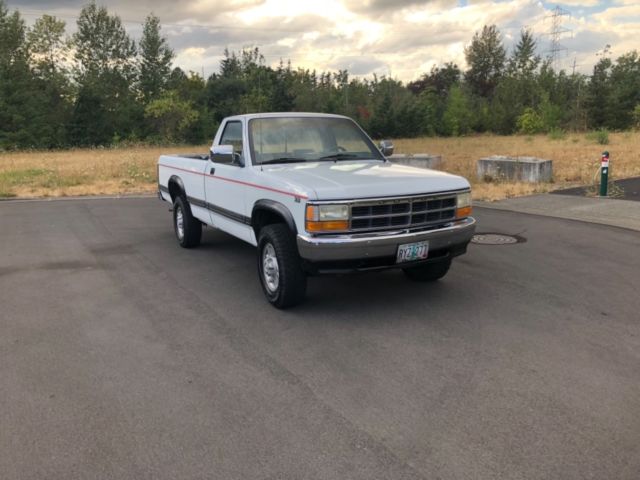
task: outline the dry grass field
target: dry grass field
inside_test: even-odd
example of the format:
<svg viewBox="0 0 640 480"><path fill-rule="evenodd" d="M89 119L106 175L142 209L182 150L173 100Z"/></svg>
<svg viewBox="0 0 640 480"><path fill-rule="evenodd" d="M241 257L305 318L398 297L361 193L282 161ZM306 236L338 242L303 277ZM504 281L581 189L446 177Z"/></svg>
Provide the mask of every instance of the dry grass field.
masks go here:
<svg viewBox="0 0 640 480"><path fill-rule="evenodd" d="M612 179L640 176L640 132L609 133L609 145L599 145L591 134L567 134L565 138L554 140L545 135L527 136L505 136L485 135L456 138L427 138L398 140L394 142L398 153L429 153L443 156L443 162L440 169L465 176L472 184L474 199L493 200L545 192L573 186L593 184L599 169L601 153L605 150L610 151ZM480 158L493 155L530 156L553 160L553 183L532 184L519 182L486 182L476 179L476 161Z"/></svg>
<svg viewBox="0 0 640 480"><path fill-rule="evenodd" d="M593 183L601 152L605 150L610 151L613 178L640 176L640 132L610 133L608 145L600 145L588 134L567 134L565 138L553 140L546 136L503 136L486 135L457 138L427 138L395 140L396 153L428 153L442 155L444 160L440 169L467 177L472 182L475 199L493 200L558 189L566 186L585 185ZM64 151L10 152L0 154L0 197L41 197L147 193L156 191L155 162L160 154L169 152L182 153L206 152L209 146L136 147L105 149L80 149ZM554 182L549 184L529 184L514 182L486 182L475 179L475 163L478 158L494 154L520 156L534 156L553 160Z"/></svg>

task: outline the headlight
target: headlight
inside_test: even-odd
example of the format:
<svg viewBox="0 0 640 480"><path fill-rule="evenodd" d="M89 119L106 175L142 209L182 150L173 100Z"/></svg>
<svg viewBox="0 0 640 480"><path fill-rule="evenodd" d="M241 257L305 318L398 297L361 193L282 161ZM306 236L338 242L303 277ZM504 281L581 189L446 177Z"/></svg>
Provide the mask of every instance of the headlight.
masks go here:
<svg viewBox="0 0 640 480"><path fill-rule="evenodd" d="M472 205L471 192L466 192L457 195L456 216L458 218L465 218L471 215L472 211Z"/></svg>
<svg viewBox="0 0 640 480"><path fill-rule="evenodd" d="M322 205L307 205L305 218L306 220L306 230L310 232L343 231L348 230L349 218L349 209L348 205L333 204L326 204Z"/></svg>

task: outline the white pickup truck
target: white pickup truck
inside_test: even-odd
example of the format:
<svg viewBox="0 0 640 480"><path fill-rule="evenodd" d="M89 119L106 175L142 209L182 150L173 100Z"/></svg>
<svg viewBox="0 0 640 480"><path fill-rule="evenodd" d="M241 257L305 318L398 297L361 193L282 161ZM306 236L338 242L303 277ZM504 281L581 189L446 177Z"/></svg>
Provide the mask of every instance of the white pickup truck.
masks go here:
<svg viewBox="0 0 640 480"><path fill-rule="evenodd" d="M353 120L339 115L300 113L264 113L228 117L221 123L209 155L162 155L158 162L159 197L172 204L174 229L179 244L186 248L198 246L204 224L226 232L257 247L259 278L267 300L280 309L299 303L305 296L307 275L401 268L409 279L417 281L435 281L447 273L453 257L464 254L475 230L475 221L471 216L470 184L464 178L436 171L393 164L384 157L392 152L392 146L384 143L378 148Z"/></svg>

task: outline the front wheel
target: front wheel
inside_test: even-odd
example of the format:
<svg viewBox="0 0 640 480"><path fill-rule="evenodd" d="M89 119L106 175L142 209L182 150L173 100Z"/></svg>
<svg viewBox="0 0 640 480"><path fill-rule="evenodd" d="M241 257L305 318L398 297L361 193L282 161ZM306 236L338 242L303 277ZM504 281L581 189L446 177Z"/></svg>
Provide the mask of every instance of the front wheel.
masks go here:
<svg viewBox="0 0 640 480"><path fill-rule="evenodd" d="M276 307L282 309L299 304L304 298L306 292L307 278L303 270L294 237L288 227L283 224L266 225L260 232L258 243L258 271L261 284L268 301Z"/></svg>
<svg viewBox="0 0 640 480"><path fill-rule="evenodd" d="M451 259L445 260L402 269L404 273L410 280L422 282L430 282L439 280L447 274L451 264Z"/></svg>

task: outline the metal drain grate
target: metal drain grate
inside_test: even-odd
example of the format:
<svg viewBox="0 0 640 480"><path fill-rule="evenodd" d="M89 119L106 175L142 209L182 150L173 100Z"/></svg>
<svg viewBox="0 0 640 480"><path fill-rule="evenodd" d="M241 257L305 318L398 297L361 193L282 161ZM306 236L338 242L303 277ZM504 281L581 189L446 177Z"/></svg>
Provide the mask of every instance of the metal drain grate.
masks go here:
<svg viewBox="0 0 640 480"><path fill-rule="evenodd" d="M483 245L503 245L519 243L525 240L520 237L511 235L495 233L482 233L474 235L471 241L473 243Z"/></svg>

